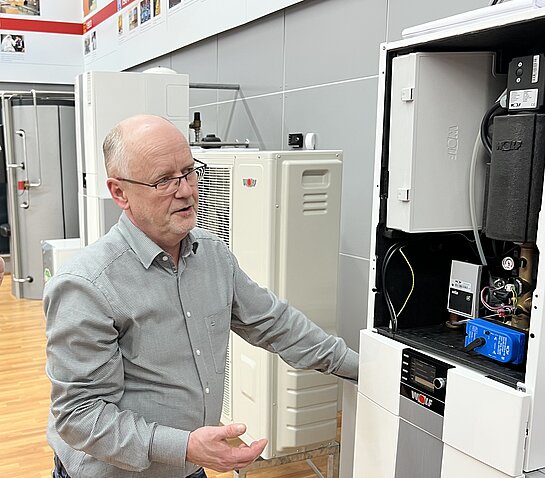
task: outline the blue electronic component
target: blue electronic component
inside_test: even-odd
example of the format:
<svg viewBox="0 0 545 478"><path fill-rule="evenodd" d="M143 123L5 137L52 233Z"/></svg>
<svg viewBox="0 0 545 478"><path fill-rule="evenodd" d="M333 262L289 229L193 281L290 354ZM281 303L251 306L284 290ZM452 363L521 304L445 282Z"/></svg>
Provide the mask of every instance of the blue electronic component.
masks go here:
<svg viewBox="0 0 545 478"><path fill-rule="evenodd" d="M476 319L466 322L466 335L465 342L466 350L473 350L482 355L503 363L521 364L524 360L524 356L526 339L526 335L524 332L512 329L505 326L482 319Z"/></svg>

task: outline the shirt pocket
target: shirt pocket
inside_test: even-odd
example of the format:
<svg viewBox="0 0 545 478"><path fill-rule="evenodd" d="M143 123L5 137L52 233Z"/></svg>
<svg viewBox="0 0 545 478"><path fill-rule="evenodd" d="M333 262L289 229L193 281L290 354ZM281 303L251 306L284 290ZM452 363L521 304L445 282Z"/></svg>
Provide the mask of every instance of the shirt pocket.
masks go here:
<svg viewBox="0 0 545 478"><path fill-rule="evenodd" d="M231 306L227 306L216 313L206 317L205 320L210 347L216 373L221 374L225 371L226 360L231 321Z"/></svg>

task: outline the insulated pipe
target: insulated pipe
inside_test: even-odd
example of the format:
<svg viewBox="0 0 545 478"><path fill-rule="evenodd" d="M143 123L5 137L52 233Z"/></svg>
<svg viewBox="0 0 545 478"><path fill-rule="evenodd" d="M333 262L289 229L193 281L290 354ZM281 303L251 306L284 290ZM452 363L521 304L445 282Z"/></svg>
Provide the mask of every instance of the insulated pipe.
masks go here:
<svg viewBox="0 0 545 478"><path fill-rule="evenodd" d="M233 147L248 148L250 143L248 138L243 143L239 142L225 142L221 141L197 142L191 142L189 146L201 147L204 149L218 149L221 147Z"/></svg>
<svg viewBox="0 0 545 478"><path fill-rule="evenodd" d="M235 90L240 90L240 84L236 84L204 83L189 83L189 88L204 89L214 89Z"/></svg>

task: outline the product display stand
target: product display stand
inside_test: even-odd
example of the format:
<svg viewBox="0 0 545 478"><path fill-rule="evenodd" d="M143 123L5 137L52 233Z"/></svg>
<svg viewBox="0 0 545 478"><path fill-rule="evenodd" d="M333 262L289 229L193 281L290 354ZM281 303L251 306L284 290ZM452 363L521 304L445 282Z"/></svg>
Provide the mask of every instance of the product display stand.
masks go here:
<svg viewBox="0 0 545 478"><path fill-rule="evenodd" d="M302 448L297 452L292 454L271 458L266 460L260 459L250 465L240 469L233 471L233 478L247 478L247 473L257 470L298 462L305 460L319 478L339 478L339 454L340 446L338 442L333 441L325 444L317 448L311 449ZM325 477L311 460L318 457L327 455L327 469Z"/></svg>

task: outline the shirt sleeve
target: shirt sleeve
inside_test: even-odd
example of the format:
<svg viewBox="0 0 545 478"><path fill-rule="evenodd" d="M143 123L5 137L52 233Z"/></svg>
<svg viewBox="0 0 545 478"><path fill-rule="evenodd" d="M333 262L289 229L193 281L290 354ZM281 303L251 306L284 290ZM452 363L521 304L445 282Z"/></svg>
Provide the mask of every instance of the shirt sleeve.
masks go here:
<svg viewBox="0 0 545 478"><path fill-rule="evenodd" d="M47 353L46 372L52 384L51 409L58 434L71 447L84 452L100 460L126 470L141 471L149 467L154 461L184 468L189 432L147 422L143 417L128 410L120 410L117 405L124 391L124 374L123 359L117 343L118 335L111 306L105 296L96 285L84 278L71 274L62 274L52 278L46 285L44 297L44 308L46 317Z"/></svg>
<svg viewBox="0 0 545 478"><path fill-rule="evenodd" d="M250 279L239 266L235 257L231 255L234 266L234 286L232 330L250 343L278 354L286 363L297 369L312 369L353 380L358 380L358 354L349 348L343 339L326 333L300 311L277 297L270 291L261 287Z"/></svg>

